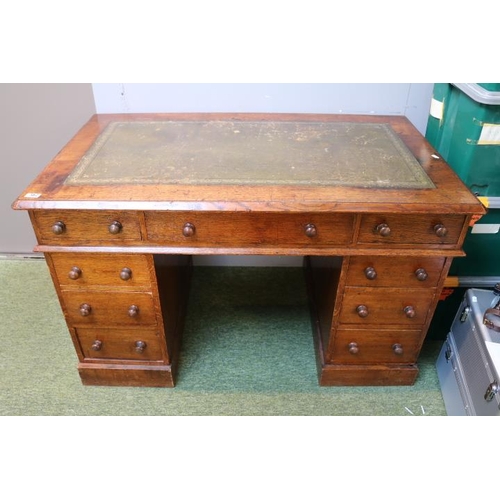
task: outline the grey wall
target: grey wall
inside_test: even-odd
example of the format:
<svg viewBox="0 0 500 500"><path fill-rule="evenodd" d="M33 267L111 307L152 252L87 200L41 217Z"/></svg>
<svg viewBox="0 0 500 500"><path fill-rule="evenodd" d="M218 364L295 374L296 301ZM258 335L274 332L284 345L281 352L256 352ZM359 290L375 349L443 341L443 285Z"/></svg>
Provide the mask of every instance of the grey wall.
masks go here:
<svg viewBox="0 0 500 500"><path fill-rule="evenodd" d="M95 111L92 87L90 83L80 84L10 84L0 84L0 164L2 176L0 187L0 253L31 253L36 242L27 212L11 210L11 204Z"/></svg>
<svg viewBox="0 0 500 500"><path fill-rule="evenodd" d="M432 94L433 83L406 83L318 84L314 83L300 84L218 84L101 84L94 83L93 87L97 111L101 113L150 112L275 112L376 114L403 115L408 117L421 133L425 132Z"/></svg>

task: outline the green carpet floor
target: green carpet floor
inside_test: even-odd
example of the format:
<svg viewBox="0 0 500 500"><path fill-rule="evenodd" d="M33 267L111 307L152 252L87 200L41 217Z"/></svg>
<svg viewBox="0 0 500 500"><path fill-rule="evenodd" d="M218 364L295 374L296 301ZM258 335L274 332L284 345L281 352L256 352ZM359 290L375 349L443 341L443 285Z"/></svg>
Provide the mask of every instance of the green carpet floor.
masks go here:
<svg viewBox="0 0 500 500"><path fill-rule="evenodd" d="M82 385L76 368L77 360L45 262L41 260L0 260L0 300L2 311L0 326L0 415L275 415L412 416L408 410L416 416L428 416L446 415L435 368L435 363L441 343L434 341L425 343L420 360L420 373L415 385L406 387L318 387L310 320L302 268L228 268L194 267L193 276L179 369L177 386L172 389L160 388L92 387Z"/></svg>

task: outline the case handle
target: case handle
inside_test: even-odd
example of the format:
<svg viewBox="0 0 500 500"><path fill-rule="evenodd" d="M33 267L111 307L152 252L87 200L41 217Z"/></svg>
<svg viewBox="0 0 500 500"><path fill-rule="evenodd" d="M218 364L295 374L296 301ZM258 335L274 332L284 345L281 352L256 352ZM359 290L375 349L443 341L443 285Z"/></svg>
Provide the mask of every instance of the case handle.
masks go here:
<svg viewBox="0 0 500 500"><path fill-rule="evenodd" d="M487 328L491 329L497 332L500 332L500 310L496 308L488 308L485 312L483 316L483 324L487 326Z"/></svg>

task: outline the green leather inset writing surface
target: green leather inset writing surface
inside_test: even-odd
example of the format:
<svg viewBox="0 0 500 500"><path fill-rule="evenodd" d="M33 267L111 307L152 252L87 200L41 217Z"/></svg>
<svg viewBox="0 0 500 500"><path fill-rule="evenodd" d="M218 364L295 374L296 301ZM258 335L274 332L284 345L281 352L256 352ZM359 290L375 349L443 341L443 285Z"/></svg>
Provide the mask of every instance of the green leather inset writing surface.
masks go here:
<svg viewBox="0 0 500 500"><path fill-rule="evenodd" d="M208 185L273 185L338 186L423 189L435 187L419 163L390 126L383 124L364 123L204 121L175 121L113 122L101 134L66 180L67 185L165 184Z"/></svg>

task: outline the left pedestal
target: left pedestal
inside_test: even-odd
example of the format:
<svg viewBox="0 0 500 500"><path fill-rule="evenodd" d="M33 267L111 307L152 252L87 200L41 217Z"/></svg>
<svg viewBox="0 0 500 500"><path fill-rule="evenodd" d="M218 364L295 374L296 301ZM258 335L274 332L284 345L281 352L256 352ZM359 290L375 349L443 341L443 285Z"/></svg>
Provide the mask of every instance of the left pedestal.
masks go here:
<svg viewBox="0 0 500 500"><path fill-rule="evenodd" d="M187 256L92 252L47 252L45 256L79 360L78 369L83 385L171 387L175 385L178 359L189 286L191 258Z"/></svg>

